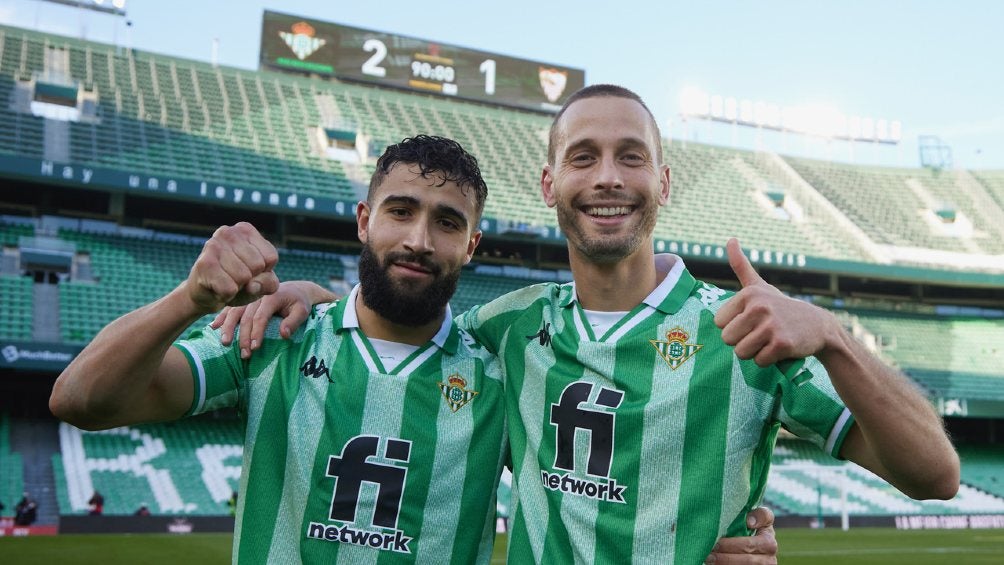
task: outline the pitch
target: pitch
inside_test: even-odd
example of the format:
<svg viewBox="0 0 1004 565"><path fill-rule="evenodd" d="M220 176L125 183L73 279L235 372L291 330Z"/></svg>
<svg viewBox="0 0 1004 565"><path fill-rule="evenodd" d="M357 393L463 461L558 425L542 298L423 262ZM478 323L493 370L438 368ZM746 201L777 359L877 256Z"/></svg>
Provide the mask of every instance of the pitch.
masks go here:
<svg viewBox="0 0 1004 565"><path fill-rule="evenodd" d="M817 564L846 565L942 565L946 563L998 564L1004 554L1004 530L943 530L903 531L879 528L860 528L845 532L838 530L783 529L778 531L780 547L779 561L787 565ZM190 565L229 563L232 536L228 534L193 534L180 536L165 534L136 535L122 534L94 534L25 538L0 538L0 555L4 555L5 562L66 562L81 565L124 565L142 562L150 565L184 563ZM505 536L498 536L492 564L504 564Z"/></svg>

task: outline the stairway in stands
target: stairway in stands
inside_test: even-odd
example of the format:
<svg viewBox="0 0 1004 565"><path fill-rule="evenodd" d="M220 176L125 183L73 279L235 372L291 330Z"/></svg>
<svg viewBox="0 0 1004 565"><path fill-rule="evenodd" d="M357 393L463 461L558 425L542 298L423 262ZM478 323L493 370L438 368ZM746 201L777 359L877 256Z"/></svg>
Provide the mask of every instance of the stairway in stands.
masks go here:
<svg viewBox="0 0 1004 565"><path fill-rule="evenodd" d="M52 456L59 452L58 422L51 419L12 418L10 436L11 450L21 454L23 465L24 488L38 504L38 519L36 524L45 525L58 523L59 513L55 489L55 480L53 472Z"/></svg>

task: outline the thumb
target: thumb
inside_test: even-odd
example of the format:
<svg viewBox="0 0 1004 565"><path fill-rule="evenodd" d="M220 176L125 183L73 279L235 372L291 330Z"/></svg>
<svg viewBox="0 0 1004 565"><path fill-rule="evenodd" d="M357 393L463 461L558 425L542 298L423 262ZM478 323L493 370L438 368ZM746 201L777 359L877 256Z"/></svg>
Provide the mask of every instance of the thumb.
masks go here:
<svg viewBox="0 0 1004 565"><path fill-rule="evenodd" d="M740 283L743 288L763 282L763 280L754 269L749 259L745 256L739 243L736 238L730 238L727 244L727 255L730 266L736 275Z"/></svg>

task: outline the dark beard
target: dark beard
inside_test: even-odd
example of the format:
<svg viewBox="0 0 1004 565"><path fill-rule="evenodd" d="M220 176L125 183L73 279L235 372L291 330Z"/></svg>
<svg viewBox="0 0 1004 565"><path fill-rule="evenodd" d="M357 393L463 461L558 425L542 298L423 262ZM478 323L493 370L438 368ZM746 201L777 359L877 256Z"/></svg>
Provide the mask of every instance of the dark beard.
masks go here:
<svg viewBox="0 0 1004 565"><path fill-rule="evenodd" d="M389 252L385 258L382 265L368 244L364 244L359 261L359 276L364 304L383 318L393 323L408 326L421 326L433 321L442 314L448 302L455 292L460 274L460 269L444 273L441 266L432 263L426 256L419 256L406 252ZM425 287L416 287L396 281L388 275L388 269L394 261L414 262L421 265L433 274L433 280Z"/></svg>

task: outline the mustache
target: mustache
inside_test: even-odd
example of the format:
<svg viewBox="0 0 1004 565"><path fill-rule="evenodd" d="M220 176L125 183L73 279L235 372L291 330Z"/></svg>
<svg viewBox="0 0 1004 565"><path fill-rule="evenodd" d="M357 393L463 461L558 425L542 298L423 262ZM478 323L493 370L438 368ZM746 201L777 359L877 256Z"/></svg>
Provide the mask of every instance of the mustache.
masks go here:
<svg viewBox="0 0 1004 565"><path fill-rule="evenodd" d="M385 269L394 263L399 262L414 263L429 271L434 275L438 276L442 272L442 267L434 262L426 255L419 255L411 252L403 251L388 252L384 259L384 265Z"/></svg>

